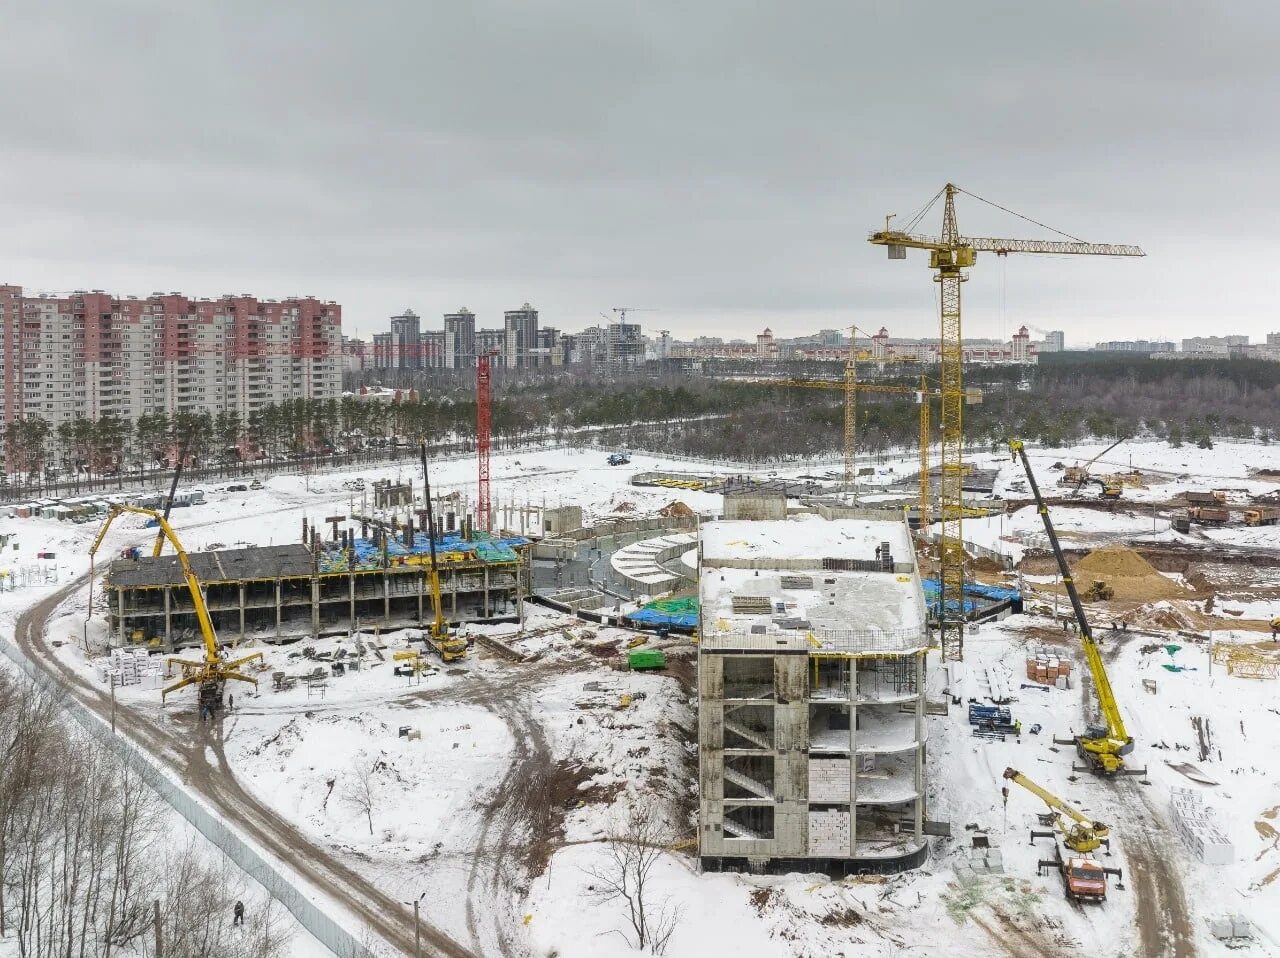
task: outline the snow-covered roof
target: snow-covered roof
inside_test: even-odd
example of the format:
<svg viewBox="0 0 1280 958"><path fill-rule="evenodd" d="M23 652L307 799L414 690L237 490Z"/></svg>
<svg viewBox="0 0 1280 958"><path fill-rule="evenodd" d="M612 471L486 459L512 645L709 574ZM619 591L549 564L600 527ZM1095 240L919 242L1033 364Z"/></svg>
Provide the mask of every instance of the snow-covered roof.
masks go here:
<svg viewBox="0 0 1280 958"><path fill-rule="evenodd" d="M911 546L905 526L901 521L850 519L827 520L815 515L802 515L784 520L763 521L731 520L704 523L701 528L701 548L704 565L715 565L719 560L762 559L814 559L831 558L873 560L878 545L887 541L893 554L910 561Z"/></svg>

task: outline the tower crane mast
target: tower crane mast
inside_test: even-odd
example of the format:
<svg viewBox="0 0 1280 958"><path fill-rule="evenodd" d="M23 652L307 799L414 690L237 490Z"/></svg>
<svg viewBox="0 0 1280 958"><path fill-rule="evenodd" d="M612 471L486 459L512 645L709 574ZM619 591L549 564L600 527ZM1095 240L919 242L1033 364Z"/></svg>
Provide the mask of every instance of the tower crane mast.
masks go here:
<svg viewBox="0 0 1280 958"><path fill-rule="evenodd" d="M902 230L892 230L889 216L884 229L870 233L869 243L886 247L889 259L906 259L906 249L920 249L929 252L929 265L940 288L940 361L941 401L940 550L941 607L940 634L943 659L963 659L964 629L964 550L962 542L963 418L963 350L961 312L961 287L980 250L1003 256L1013 252L1068 255L1145 256L1138 246L1088 243L1062 233L1064 241L1051 241L965 236L959 228L954 204L957 192L1007 212L1011 212L948 182ZM911 232L941 197L943 204L942 230L939 237ZM1034 220L1014 214L1039 226Z"/></svg>

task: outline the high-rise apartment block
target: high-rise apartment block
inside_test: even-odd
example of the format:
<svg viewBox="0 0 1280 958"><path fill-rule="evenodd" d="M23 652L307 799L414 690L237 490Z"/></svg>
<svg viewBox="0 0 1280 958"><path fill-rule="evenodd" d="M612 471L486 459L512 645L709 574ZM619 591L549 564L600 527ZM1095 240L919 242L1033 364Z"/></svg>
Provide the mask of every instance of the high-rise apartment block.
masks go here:
<svg viewBox="0 0 1280 958"><path fill-rule="evenodd" d="M99 290L58 296L25 296L20 286L0 286L0 368L4 373L3 420L40 416L54 425L80 418L135 418L147 413L235 412L243 416L287 398L328 399L340 396L343 358L340 305L310 297L265 301L246 295L196 300L178 293L122 298Z"/></svg>
<svg viewBox="0 0 1280 958"><path fill-rule="evenodd" d="M505 364L507 368L527 368L538 365L535 350L537 346L538 318L538 311L526 302L520 309L504 311L504 325L505 339L504 348Z"/></svg>
<svg viewBox="0 0 1280 958"><path fill-rule="evenodd" d="M424 367L420 317L410 309L406 309L401 315L391 317L388 364L385 368L406 369L420 369Z"/></svg>
<svg viewBox="0 0 1280 958"><path fill-rule="evenodd" d="M444 315L444 351L443 364L446 369L464 369L474 366L476 353L476 337L475 314L463 306L457 312Z"/></svg>

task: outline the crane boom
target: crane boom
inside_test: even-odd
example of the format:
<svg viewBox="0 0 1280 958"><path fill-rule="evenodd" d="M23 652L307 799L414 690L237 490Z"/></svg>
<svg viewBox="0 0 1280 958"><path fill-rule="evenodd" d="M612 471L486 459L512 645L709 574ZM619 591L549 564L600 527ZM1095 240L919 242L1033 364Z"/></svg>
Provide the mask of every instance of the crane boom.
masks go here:
<svg viewBox="0 0 1280 958"><path fill-rule="evenodd" d="M956 236L955 246L968 248L975 251L993 252L1003 255L1011 252L1065 255L1089 255L1142 257L1147 254L1139 247L1134 245L979 237ZM939 251L952 249L952 245L947 243L940 237L896 231L876 231L869 234L869 242L874 244Z"/></svg>
<svg viewBox="0 0 1280 958"><path fill-rule="evenodd" d="M1105 728L1090 727L1077 742L1082 755L1096 767L1110 775L1123 769L1122 756L1132 751L1134 744L1124 725L1099 649L1095 640L1069 566L1061 548L1046 505L1037 483L1022 440L1009 440L1010 451L1020 460L1026 474L1078 625L1085 657L1095 688Z"/></svg>
<svg viewBox="0 0 1280 958"><path fill-rule="evenodd" d="M1063 254L1119 256L1144 256L1137 246L1083 242L1064 234L1065 242L964 236L958 227L955 196L963 190L949 182L903 231L888 227L868 234L869 243L886 247L889 259L905 259L908 247L929 251L929 266L939 287L941 414L939 574L941 588L939 629L943 659L962 660L965 628L964 605L965 551L962 536L964 456L963 408L964 400L961 289L977 259L977 252ZM944 197L941 234L936 236L909 232L939 197ZM973 194L966 194L995 206Z"/></svg>
<svg viewBox="0 0 1280 958"><path fill-rule="evenodd" d="M1094 821L1075 808L1042 787L1012 767L1004 769L1003 777L1018 784L1037 796L1056 813L1059 828L1068 847L1077 852L1090 852L1101 846L1109 837L1109 826ZM1062 820L1063 815L1075 824L1068 825Z"/></svg>
<svg viewBox="0 0 1280 958"><path fill-rule="evenodd" d="M190 684L199 683L201 687L201 704L216 707L221 705L221 685L227 678L257 685L257 680L236 671L238 667L252 660L262 660L262 653L258 652L230 661L224 661L220 653L215 632L200 583L191 565L188 554L165 516L155 510L124 504L112 504L91 546L89 553L91 561L113 522L120 514L131 513L146 516L156 522L161 536L171 544L177 557L184 582L191 596L201 636L204 652L203 660L198 662L176 658L167 659L168 663L180 665L183 678L162 690L162 697ZM216 702L210 700L216 695Z"/></svg>

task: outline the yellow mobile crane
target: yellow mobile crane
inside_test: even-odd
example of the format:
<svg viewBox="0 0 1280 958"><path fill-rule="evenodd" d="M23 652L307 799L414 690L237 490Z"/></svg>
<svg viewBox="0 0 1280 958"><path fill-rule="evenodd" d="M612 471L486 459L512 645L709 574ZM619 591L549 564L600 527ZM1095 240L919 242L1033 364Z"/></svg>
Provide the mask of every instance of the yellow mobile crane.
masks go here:
<svg viewBox="0 0 1280 958"><path fill-rule="evenodd" d="M162 701L169 694L189 685L198 684L200 709L212 712L221 709L223 684L230 678L257 686L257 680L238 671L240 667L253 660L262 660L262 653L258 652L233 660L224 660L221 656L216 637L200 584L193 570L186 551L166 518L154 509L113 503L89 551L91 562L113 521L124 512L146 516L156 522L162 535L174 548L186 586L190 592L204 647L204 660L196 661L173 657L166 659L166 666L179 665L182 678L162 690Z"/></svg>
<svg viewBox="0 0 1280 958"><path fill-rule="evenodd" d="M1110 477L1099 478L1090 474L1092 465L1113 449L1126 441L1129 437L1125 436L1118 439L1083 465L1065 467L1062 483L1073 485L1077 491L1085 484L1090 482L1097 483L1101 489L1102 499L1119 499L1123 492L1123 483L1117 479Z"/></svg>
<svg viewBox="0 0 1280 958"><path fill-rule="evenodd" d="M421 460L424 478L424 497L427 515L429 555L429 575L433 606L433 621L426 635L426 641L446 663L462 659L468 651L467 640L449 634L448 625L444 616L437 555L433 504L430 490L426 446L425 441L420 443Z"/></svg>
<svg viewBox="0 0 1280 958"><path fill-rule="evenodd" d="M1014 768L1006 768L1003 777L1020 785L1037 796L1054 811L1055 825L1065 845L1074 852L1090 853L1109 842L1109 827L1091 819L1031 780ZM1066 818L1071 819L1071 824L1067 824Z"/></svg>
<svg viewBox="0 0 1280 958"><path fill-rule="evenodd" d="M1074 901L1104 902L1107 895L1107 875L1113 875L1122 880L1121 869L1104 867L1100 862L1091 857L1090 853L1105 845L1109 850L1109 827L1092 820L1013 768L1006 768L1003 777L1020 785L1039 797L1052 809L1055 828L1064 845L1076 854L1064 858L1059 848L1052 860L1040 860L1039 867L1041 874L1047 868L1057 871L1062 878L1065 894ZM1032 831L1032 839L1055 837L1054 833Z"/></svg>
<svg viewBox="0 0 1280 958"><path fill-rule="evenodd" d="M1145 256L1138 246L1087 243L1056 230L1066 241L1049 241L965 236L959 230L954 203L957 192L1043 227L1044 225L948 183L901 230L891 228L892 216L886 217L885 228L869 234L869 243L886 247L890 260L906 259L907 248L926 250L940 290L940 337L941 423L940 529L941 631L942 658L962 660L965 623L963 595L965 552L962 539L963 495L963 347L961 317L961 284L968 279L967 270L975 265L978 251L994 252L998 256L1019 253L1125 256ZM922 235L911 232L941 197L944 203L941 236Z"/></svg>
<svg viewBox="0 0 1280 958"><path fill-rule="evenodd" d="M1015 459L1020 459L1028 479L1077 622L1085 656L1095 688L1104 725L1088 726L1084 734L1062 744L1075 744L1079 756L1086 761L1089 770L1109 775L1126 770L1122 756L1132 753L1134 740L1127 732L1108 677L1069 566L1059 544L1048 510L1040 491L1022 441L1013 439L1008 444Z"/></svg>

